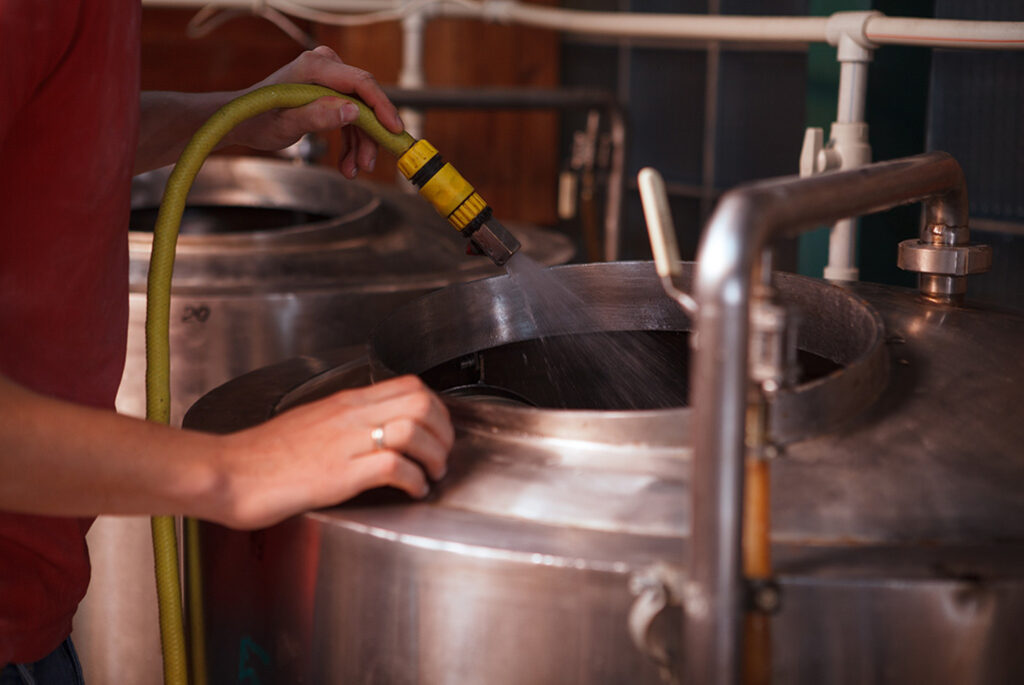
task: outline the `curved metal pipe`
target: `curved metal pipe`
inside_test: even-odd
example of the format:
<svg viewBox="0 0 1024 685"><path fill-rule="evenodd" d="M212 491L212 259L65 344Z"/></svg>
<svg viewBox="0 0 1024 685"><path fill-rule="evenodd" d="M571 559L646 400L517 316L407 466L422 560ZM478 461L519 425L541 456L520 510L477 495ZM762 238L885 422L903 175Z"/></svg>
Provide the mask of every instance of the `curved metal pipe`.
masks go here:
<svg viewBox="0 0 1024 685"><path fill-rule="evenodd" d="M691 368L694 453L692 484L693 506L683 659L685 671L683 682L729 685L736 683L740 669L743 580L741 570L741 536L744 454L744 420L748 382L748 336L752 278L762 253L774 238L793 237L817 226L918 201L925 201L925 225L936 223L966 227L968 218L965 179L957 161L946 153L935 152L802 179L790 177L742 186L724 194L703 236L698 252L694 292L698 304L694 354Z"/></svg>

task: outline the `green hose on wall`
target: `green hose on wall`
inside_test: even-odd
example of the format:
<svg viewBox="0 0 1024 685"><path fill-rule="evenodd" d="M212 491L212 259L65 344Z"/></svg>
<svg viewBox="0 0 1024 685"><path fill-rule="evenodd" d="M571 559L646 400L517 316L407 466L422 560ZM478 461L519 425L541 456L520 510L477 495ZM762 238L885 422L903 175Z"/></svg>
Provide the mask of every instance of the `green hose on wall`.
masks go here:
<svg viewBox="0 0 1024 685"><path fill-rule="evenodd" d="M187 195L200 168L208 155L232 128L243 121L273 109L299 107L326 96L341 97L359 106L359 115L355 124L396 157L406 152L416 141L407 133L394 134L383 127L370 109L361 101L321 86L305 84L284 84L264 87L233 100L216 112L193 136L169 177L155 227L148 275L146 333L146 388L148 421L170 424L170 374L169 325L171 282L177 238ZM165 685L188 685L188 672L183 624L175 523L172 516L155 516L152 525ZM195 534L195 521L189 520L185 523L189 548L189 576L190 616L192 620L193 685L201 685L206 679L199 603L197 540Z"/></svg>

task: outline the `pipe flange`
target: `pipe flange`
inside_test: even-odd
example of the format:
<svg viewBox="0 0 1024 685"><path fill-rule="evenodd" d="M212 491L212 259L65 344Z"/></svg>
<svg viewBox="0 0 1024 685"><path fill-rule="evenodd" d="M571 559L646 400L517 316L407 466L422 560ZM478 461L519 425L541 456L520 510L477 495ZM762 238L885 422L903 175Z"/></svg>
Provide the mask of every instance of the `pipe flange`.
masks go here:
<svg viewBox="0 0 1024 685"><path fill-rule="evenodd" d="M981 244L952 246L928 244L916 239L902 241L899 245L898 266L902 269L919 273L932 274L947 276L966 276L970 274L982 273L990 269L992 261L992 251L990 246Z"/></svg>

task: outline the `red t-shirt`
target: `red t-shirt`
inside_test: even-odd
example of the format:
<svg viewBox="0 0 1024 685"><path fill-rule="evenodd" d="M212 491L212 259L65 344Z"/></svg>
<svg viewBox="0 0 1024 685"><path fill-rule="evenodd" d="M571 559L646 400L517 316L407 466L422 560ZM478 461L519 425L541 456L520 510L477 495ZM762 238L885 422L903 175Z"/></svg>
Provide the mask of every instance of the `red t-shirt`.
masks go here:
<svg viewBox="0 0 1024 685"><path fill-rule="evenodd" d="M128 304L127 232L131 174L138 133L140 0L0 0L0 345L0 372L36 392L82 404L112 409L124 362ZM72 616L86 590L90 571L84 536L92 520L0 513L0 663L35 661L50 652L70 633Z"/></svg>

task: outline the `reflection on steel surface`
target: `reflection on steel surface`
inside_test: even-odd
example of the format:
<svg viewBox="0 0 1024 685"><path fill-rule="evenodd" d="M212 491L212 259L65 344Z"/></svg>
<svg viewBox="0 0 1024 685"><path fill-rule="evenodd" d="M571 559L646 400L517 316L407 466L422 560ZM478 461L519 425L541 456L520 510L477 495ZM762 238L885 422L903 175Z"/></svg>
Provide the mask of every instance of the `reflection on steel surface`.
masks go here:
<svg viewBox="0 0 1024 685"><path fill-rule="evenodd" d="M493 683L660 683L659 667L634 647L627 622L635 601L629 579L659 562L689 568L690 503L707 497L693 482L693 408L634 411L567 411L448 400L458 433L447 476L425 503L388 491L370 493L348 504L300 516L265 531L244 534L208 524L201 528L212 683L237 675L240 640L251 639L265 650L269 661L255 665L266 682ZM1024 626L1024 424L1002 421L1003 408L1024 403L1024 318L928 302L913 291L863 284L837 286L814 280L781 276L782 301L802 303L801 345L843 362L843 370L792 389L791 443L773 465L773 557L783 603L773 621L775 681L795 684L945 682L969 684L1021 681L1024 665L1015 637ZM375 334L373 369L358 351L293 360L248 374L207 394L190 411L185 423L211 432L234 430L332 390L361 384L405 352L401 337L431 341L405 362L426 370L488 342L484 328L506 341L529 334L515 316L515 297L501 277L440 290L395 313ZM661 288L651 264L606 264L556 268L560 279L587 293L605 327L688 328L688 321L669 299L647 299ZM680 640L671 627L653 623L649 638L665 645ZM866 364L861 385L846 385L840 379L858 364ZM837 396L860 395L858 402L830 417ZM699 612L702 595L681 588L691 615ZM484 303L489 296L504 301L503 313L488 315Z"/></svg>
<svg viewBox="0 0 1024 685"><path fill-rule="evenodd" d="M344 180L335 170L270 160L265 158L211 158L203 166L192 189L177 250L170 314L172 422L179 423L186 409L205 392L242 373L290 357L363 342L376 321L398 305L447 284L501 273L488 260L466 257L463 239L422 200L385 187ZM100 517L88 535L94 578L75 619L75 641L87 673L94 682L160 683L162 676L149 520L144 518ZM145 288L152 237L151 227L170 168L144 174L134 179L132 229L129 238L131 288L127 361L116 405L120 412L136 416L145 415L144 367ZM563 263L573 255L569 240L533 226L511 226L523 244L523 252L545 263Z"/></svg>

